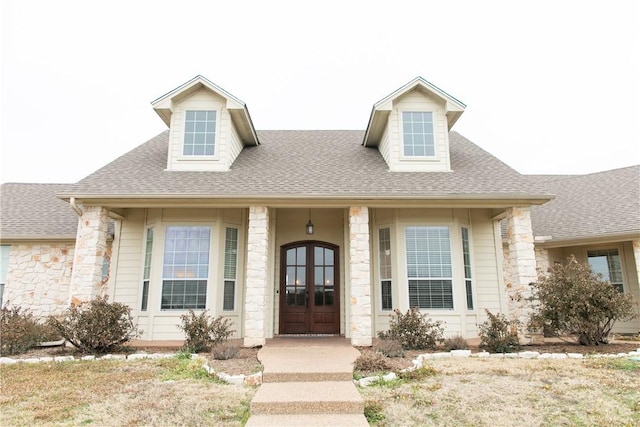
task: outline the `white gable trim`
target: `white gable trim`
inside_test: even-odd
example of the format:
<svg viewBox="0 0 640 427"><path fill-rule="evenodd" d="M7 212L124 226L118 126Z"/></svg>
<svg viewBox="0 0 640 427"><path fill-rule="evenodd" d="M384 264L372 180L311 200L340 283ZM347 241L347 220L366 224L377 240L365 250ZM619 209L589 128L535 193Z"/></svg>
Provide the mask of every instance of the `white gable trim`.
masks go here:
<svg viewBox="0 0 640 427"><path fill-rule="evenodd" d="M200 75L197 76L162 96L151 102L153 108L167 126L170 126L174 102L178 99L187 96L192 93L203 87L222 97L226 100L226 108L229 112L233 122L244 145L259 145L259 141L247 108L245 103L239 99L207 79Z"/></svg>
<svg viewBox="0 0 640 427"><path fill-rule="evenodd" d="M443 100L445 104L445 111L448 121L449 131L465 109L466 105L436 86L421 77L417 77L411 81L374 104L367 127L363 143L364 146L377 146L386 127L389 115L393 108L393 101L408 92L419 86L435 97Z"/></svg>

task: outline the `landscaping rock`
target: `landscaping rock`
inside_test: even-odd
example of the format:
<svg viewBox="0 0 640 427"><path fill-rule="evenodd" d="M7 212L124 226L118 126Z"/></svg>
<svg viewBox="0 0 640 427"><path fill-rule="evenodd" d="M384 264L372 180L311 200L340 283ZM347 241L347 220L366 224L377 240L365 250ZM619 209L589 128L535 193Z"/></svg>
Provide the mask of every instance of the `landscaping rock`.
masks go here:
<svg viewBox="0 0 640 427"><path fill-rule="evenodd" d="M528 359L534 359L539 357L540 355L540 353L539 352L531 351L526 351L518 353L519 358Z"/></svg>
<svg viewBox="0 0 640 427"><path fill-rule="evenodd" d="M451 357L470 357L471 355L471 350L451 350L450 353Z"/></svg>

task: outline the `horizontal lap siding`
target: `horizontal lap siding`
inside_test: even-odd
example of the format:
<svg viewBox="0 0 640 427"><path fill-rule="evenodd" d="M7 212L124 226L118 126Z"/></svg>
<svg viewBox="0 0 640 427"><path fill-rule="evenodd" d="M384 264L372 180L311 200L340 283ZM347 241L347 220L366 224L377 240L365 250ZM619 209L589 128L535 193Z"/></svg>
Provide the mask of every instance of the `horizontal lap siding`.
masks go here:
<svg viewBox="0 0 640 427"><path fill-rule="evenodd" d="M471 229L472 237L472 247L473 283L475 290L476 299L475 304L476 311L479 316L484 316L484 308L494 313L499 312L501 308L500 305L502 288L498 271L502 266L498 264L496 252L493 223L490 217L490 212L486 210L472 210L472 225Z"/></svg>
<svg viewBox="0 0 640 427"><path fill-rule="evenodd" d="M390 116L389 125L389 142L390 148L388 161L394 170L416 170L416 165L422 171L450 171L449 154L448 125L443 105L437 100L430 98L418 91L414 90L402 96L394 102L393 110ZM433 112L434 127L435 157L425 161L417 163L413 160L403 162L403 144L402 111L429 111Z"/></svg>
<svg viewBox="0 0 640 427"><path fill-rule="evenodd" d="M134 314L140 308L138 307L139 301L138 294L141 286L141 282L144 235L144 210L131 210L122 222L119 242L117 269L115 276L115 280L114 297L115 301L123 303L132 307Z"/></svg>

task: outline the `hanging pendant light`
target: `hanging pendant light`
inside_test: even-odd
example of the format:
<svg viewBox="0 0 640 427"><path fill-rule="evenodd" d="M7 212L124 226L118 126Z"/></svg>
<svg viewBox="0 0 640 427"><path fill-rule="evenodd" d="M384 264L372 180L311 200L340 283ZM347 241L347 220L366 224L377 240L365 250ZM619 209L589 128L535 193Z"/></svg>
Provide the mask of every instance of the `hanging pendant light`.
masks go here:
<svg viewBox="0 0 640 427"><path fill-rule="evenodd" d="M309 218L308 222L305 227L306 227L306 233L307 235L311 235L314 234L314 225L311 221L311 209L309 209Z"/></svg>

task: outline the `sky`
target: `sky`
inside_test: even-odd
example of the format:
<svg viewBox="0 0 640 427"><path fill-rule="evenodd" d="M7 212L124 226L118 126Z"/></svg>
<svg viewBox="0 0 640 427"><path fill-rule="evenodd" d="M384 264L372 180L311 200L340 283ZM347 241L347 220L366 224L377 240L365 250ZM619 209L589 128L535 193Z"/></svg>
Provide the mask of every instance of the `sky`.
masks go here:
<svg viewBox="0 0 640 427"><path fill-rule="evenodd" d="M200 74L246 103L256 129L365 129L373 104L419 75L468 105L453 129L523 174L581 174L640 164L640 3L634 0L408 1L347 0L299 1L143 1L2 0L0 84L0 182L74 183L165 130L166 126L152 108L151 101Z"/></svg>

